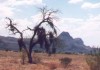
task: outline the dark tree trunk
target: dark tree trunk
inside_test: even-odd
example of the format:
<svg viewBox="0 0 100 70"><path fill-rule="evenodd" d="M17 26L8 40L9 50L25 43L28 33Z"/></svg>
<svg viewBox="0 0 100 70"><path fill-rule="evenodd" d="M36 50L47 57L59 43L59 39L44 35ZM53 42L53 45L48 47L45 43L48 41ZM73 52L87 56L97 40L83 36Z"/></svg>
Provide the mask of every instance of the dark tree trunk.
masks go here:
<svg viewBox="0 0 100 70"><path fill-rule="evenodd" d="M33 43L29 46L29 50L28 61L30 63L35 63L32 59L32 48L39 42L37 41Z"/></svg>
<svg viewBox="0 0 100 70"><path fill-rule="evenodd" d="M29 52L28 58L28 62L31 63L33 63L31 53Z"/></svg>

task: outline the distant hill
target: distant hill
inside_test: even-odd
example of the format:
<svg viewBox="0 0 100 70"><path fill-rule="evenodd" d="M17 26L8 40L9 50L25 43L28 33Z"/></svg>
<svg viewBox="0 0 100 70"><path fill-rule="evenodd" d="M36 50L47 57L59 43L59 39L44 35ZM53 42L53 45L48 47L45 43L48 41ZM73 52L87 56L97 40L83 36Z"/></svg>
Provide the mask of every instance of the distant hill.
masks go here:
<svg viewBox="0 0 100 70"><path fill-rule="evenodd" d="M8 37L0 36L0 49L3 50L12 50L17 51L18 50L18 46L17 39L13 37Z"/></svg>
<svg viewBox="0 0 100 70"><path fill-rule="evenodd" d="M74 38L71 36L70 35L68 32L62 32L58 37L58 38L61 42L61 44L59 44L63 47L59 49L58 47L58 51L60 52L73 53L89 53L91 49L91 47L84 45L84 43L82 39L80 38Z"/></svg>
<svg viewBox="0 0 100 70"><path fill-rule="evenodd" d="M64 53L87 53L92 49L88 46L84 45L84 43L81 38L75 38L75 39L71 36L70 35L68 32L63 32L57 37L58 41L58 42L56 46L57 52ZM17 38L12 37L8 37L0 36L0 50L11 50L18 51L18 47ZM36 50L37 50L37 49L42 51L45 49L41 49L37 44L36 47L32 48ZM26 45L30 44L29 43L29 41L28 43L29 39L25 39Z"/></svg>

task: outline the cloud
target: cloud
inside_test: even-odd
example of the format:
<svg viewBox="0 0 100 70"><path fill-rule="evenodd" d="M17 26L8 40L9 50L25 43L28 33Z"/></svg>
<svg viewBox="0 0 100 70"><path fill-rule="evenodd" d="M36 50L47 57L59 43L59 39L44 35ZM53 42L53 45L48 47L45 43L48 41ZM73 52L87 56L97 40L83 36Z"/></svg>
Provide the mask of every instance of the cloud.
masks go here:
<svg viewBox="0 0 100 70"><path fill-rule="evenodd" d="M97 15L93 16L89 16L86 20L78 18L62 18L56 25L60 30L60 32L65 31L69 32L74 38L78 37L82 38L86 45L90 45L91 46L95 45L96 46L100 45L100 39L99 41L100 37L99 34L100 36L100 14Z"/></svg>
<svg viewBox="0 0 100 70"><path fill-rule="evenodd" d="M14 23L18 24L16 26L21 32L26 29L27 29L27 26L33 28L34 27L34 23L32 23L32 21L26 18L22 19L12 19L13 23ZM15 35L11 34L13 33L7 29L6 30L7 24L10 22L6 19L0 19L0 35L4 36L8 36L19 37L19 34ZM25 31L24 33L24 37L30 37L32 34L32 32L28 30L29 31ZM6 24L6 22L7 22L7 23Z"/></svg>
<svg viewBox="0 0 100 70"><path fill-rule="evenodd" d="M5 19L0 19L0 35L4 36L8 36L9 30L8 32L6 28L7 26L6 27L7 22L6 24Z"/></svg>
<svg viewBox="0 0 100 70"><path fill-rule="evenodd" d="M6 5L13 6L26 5L33 5L42 4L42 0L3 0L5 1L1 1L1 3Z"/></svg>
<svg viewBox="0 0 100 70"><path fill-rule="evenodd" d="M80 26L80 27L84 24L80 23L83 22L83 19L77 18L61 18L60 20L55 22L55 25L62 31L70 31L76 29Z"/></svg>
<svg viewBox="0 0 100 70"><path fill-rule="evenodd" d="M89 44L89 45L95 45L97 46L100 45L99 43L100 43L100 40L98 40L100 37L99 35L100 35L100 28L99 27L100 27L100 14L96 16L90 17L85 21L83 23L84 25L81 28L80 27L74 31L74 34L76 34L76 36L79 36L83 38L86 44ZM75 32L77 32L75 33ZM77 34L78 33L78 34Z"/></svg>
<svg viewBox="0 0 100 70"><path fill-rule="evenodd" d="M32 19L34 23L38 23L42 20L41 17L42 19L42 14L41 13L37 13L36 15L31 16L31 20Z"/></svg>
<svg viewBox="0 0 100 70"><path fill-rule="evenodd" d="M86 45L92 45L90 46L94 45L98 46L100 42L100 35L99 37L100 33L100 14L97 15L93 16L95 15L89 16L86 20L79 18L62 18L58 20L60 21L55 21L54 24L60 29L57 29L58 33L61 33L62 31L66 31L70 33L72 37L73 36L74 38L78 37L82 38ZM41 20L38 18L41 16L39 12L38 14L32 16L30 20L26 18L22 19L13 19L16 21L13 21L19 24L17 26L21 31L27 28L27 26L31 27L31 28L35 26L37 22L38 23L39 21L37 20ZM5 23L6 24L4 19L1 19L0 22L1 23L0 26L0 34L5 36L9 36L7 35L10 34L8 30L4 28L6 27ZM30 31L27 31L24 33L25 37L29 36L27 37L31 36L31 32Z"/></svg>
<svg viewBox="0 0 100 70"><path fill-rule="evenodd" d="M84 1L82 0L69 0L68 3L75 4L82 2Z"/></svg>
<svg viewBox="0 0 100 70"><path fill-rule="evenodd" d="M16 10L17 11L18 10L17 6L23 6L21 5L26 6L29 5L27 6L34 5L39 5L43 4L42 1L43 0L0 0L0 17L6 17L6 16L10 17L14 16Z"/></svg>
<svg viewBox="0 0 100 70"><path fill-rule="evenodd" d="M17 23L16 27L22 32L23 30L27 29L27 27L33 28L34 27L34 23L32 23L32 21L26 18L22 19L14 19L15 21L13 22ZM27 30L28 31L25 31L23 35L25 36L23 37L30 37L32 35L31 31ZM16 37L19 37L19 35L16 35Z"/></svg>
<svg viewBox="0 0 100 70"><path fill-rule="evenodd" d="M9 0L9 3L10 1L12 5L33 5L42 4L42 0Z"/></svg>
<svg viewBox="0 0 100 70"><path fill-rule="evenodd" d="M82 4L84 5L80 6L84 9L91 9L100 8L100 3L94 3L86 2Z"/></svg>
<svg viewBox="0 0 100 70"><path fill-rule="evenodd" d="M15 21L13 22L17 23L18 30L19 28L21 31L27 28L28 25L28 27L32 26L33 23L29 20L26 18L22 19L14 19Z"/></svg>
<svg viewBox="0 0 100 70"><path fill-rule="evenodd" d="M4 16L10 17L14 15L14 11L13 13L14 8L3 5L0 5L0 17L6 17Z"/></svg>
<svg viewBox="0 0 100 70"><path fill-rule="evenodd" d="M37 25L42 19L41 20L41 15L42 14L38 13L37 14L30 17L30 19L26 18L20 19L22 18L14 18L15 19L12 18L10 19L14 19L13 20L13 22L17 24L16 27L21 31L25 30L26 28L27 30L27 26L31 28L34 28L36 24ZM7 23L6 22L10 23L9 22L9 21L5 19L0 19L0 35L7 36L12 36L14 35L8 35L12 33L8 31L9 30L5 28ZM25 31L24 34L24 36L26 36L30 37L32 33L29 31ZM17 37L20 35L18 35L14 36ZM3 31L2 32L2 30L3 30Z"/></svg>

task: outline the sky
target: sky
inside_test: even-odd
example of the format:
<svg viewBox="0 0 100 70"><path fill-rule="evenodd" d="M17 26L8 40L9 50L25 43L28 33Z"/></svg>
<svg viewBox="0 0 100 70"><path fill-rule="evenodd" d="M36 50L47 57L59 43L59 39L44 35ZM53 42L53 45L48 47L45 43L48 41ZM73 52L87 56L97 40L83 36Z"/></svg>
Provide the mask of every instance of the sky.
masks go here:
<svg viewBox="0 0 100 70"><path fill-rule="evenodd" d="M12 20L13 18L13 22L17 23L17 27L21 30L25 29L28 27L26 26L32 27L36 25L41 20L40 17L40 13L38 9L37 8L41 7L46 6L51 9L58 9L59 11L56 16L59 18L54 22L55 26L57 26L59 33L61 33L63 31L69 32L72 37L75 38L82 38L82 41L83 39L85 45L92 46L100 46L100 0L0 0L0 35L5 36L14 36L5 28L8 21L4 18L6 17L10 17ZM30 36L30 32L28 32L26 33L28 34L24 33L26 37Z"/></svg>

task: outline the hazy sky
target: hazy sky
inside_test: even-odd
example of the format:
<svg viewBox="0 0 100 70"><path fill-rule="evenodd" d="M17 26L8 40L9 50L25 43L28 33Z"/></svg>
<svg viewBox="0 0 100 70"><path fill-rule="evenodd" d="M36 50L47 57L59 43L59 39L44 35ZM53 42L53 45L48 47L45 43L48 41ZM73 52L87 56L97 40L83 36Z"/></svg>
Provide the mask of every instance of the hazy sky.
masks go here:
<svg viewBox="0 0 100 70"><path fill-rule="evenodd" d="M14 21L15 22L19 24L17 25L19 29L23 30L24 29L28 26L32 27L32 26L36 25L39 21L40 17L39 19L40 14L38 10L37 11L37 7L46 6L48 6L48 8L57 9L61 11L56 16L60 17L59 18L56 22L55 20L55 25L61 30L58 32L66 31L70 33L74 38L78 37L82 38L85 44L87 45L94 46L92 45L99 46L100 46L100 0L0 0L0 35L8 36L11 33L6 29L4 28L6 27L5 25L6 20L3 18L8 17L9 17L13 19ZM27 36L31 35L28 32ZM10 36L12 36L11 34Z"/></svg>

